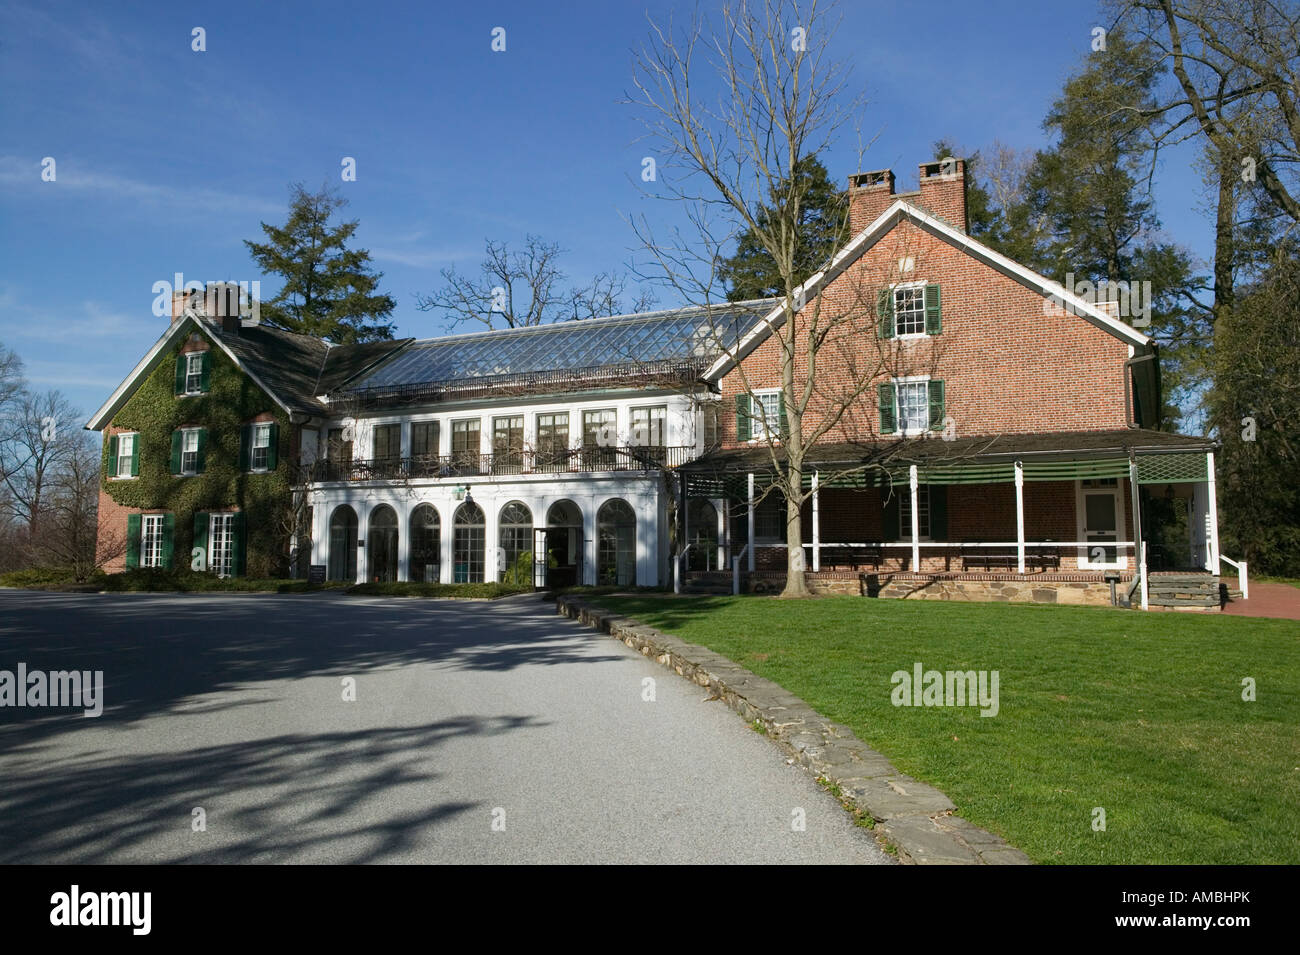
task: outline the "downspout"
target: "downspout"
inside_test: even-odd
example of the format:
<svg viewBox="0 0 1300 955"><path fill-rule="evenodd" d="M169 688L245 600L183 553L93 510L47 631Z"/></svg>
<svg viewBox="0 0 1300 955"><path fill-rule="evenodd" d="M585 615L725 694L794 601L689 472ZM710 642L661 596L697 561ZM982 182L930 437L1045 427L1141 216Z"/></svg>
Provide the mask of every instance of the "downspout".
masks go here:
<svg viewBox="0 0 1300 955"><path fill-rule="evenodd" d="M1138 429L1141 425L1136 421L1135 412L1135 389L1132 384L1133 377L1132 370L1137 363L1156 359L1156 353L1152 351L1143 355L1127 358L1124 364L1124 379L1126 424L1129 429Z"/></svg>

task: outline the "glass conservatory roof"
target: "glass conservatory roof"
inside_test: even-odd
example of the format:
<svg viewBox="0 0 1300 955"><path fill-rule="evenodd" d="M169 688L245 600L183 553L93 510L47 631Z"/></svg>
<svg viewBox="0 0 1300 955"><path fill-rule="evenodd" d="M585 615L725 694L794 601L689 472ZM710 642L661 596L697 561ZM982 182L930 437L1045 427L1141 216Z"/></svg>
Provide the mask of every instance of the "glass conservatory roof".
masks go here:
<svg viewBox="0 0 1300 955"><path fill-rule="evenodd" d="M361 392L543 373L581 374L615 366L707 366L751 331L776 304L776 300L763 299L704 308L681 309L575 321L533 327L457 335L416 341L343 386L343 392Z"/></svg>

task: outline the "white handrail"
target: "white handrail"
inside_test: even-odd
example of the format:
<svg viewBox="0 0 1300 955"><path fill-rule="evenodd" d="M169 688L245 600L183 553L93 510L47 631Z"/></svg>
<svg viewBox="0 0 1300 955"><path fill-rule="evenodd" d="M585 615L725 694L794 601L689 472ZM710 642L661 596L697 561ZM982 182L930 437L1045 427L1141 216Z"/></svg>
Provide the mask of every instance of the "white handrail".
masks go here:
<svg viewBox="0 0 1300 955"><path fill-rule="evenodd" d="M1233 566L1237 571L1239 590L1241 591L1243 600L1249 600L1248 587L1248 562L1244 560L1240 562L1235 561L1219 553L1219 560Z"/></svg>
<svg viewBox="0 0 1300 955"><path fill-rule="evenodd" d="M741 559L744 558L751 545L747 542L739 554L732 557L733 595L738 595L740 590L739 583L739 567Z"/></svg>

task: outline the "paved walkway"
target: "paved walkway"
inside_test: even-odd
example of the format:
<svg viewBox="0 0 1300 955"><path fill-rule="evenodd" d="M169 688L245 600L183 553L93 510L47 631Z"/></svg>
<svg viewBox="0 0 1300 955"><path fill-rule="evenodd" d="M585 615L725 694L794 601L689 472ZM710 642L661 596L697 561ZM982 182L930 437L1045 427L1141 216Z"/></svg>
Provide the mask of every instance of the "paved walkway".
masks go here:
<svg viewBox="0 0 1300 955"><path fill-rule="evenodd" d="M0 670L103 670L105 707L101 718L84 718L79 710L0 707L0 863L244 862L677 863L888 863L892 860L812 778L706 691L610 639L556 614L554 605L531 597L485 602L340 597L336 595L69 595L0 590ZM354 681L356 702L343 700L344 681ZM202 808L207 831L194 831L197 808Z"/></svg>
<svg viewBox="0 0 1300 955"><path fill-rule="evenodd" d="M1225 613L1242 616L1265 617L1300 620L1300 588L1286 584L1251 581L1249 587L1251 596L1249 600L1232 600L1224 608Z"/></svg>

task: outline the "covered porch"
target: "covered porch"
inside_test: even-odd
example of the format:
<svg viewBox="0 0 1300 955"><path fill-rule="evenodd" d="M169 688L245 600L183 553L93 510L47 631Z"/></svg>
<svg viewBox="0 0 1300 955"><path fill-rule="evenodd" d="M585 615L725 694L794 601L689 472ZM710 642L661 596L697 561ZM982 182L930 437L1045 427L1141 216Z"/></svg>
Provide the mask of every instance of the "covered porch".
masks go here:
<svg viewBox="0 0 1300 955"><path fill-rule="evenodd" d="M973 599L1205 609L1218 609L1218 540L1214 485L1214 444L1205 439L1134 429L1122 431L1008 435L953 440L916 439L875 446L841 444L817 448L806 463L803 484L809 496L802 509L802 551L807 584L813 592L921 599ZM763 592L784 587L788 547L784 500L776 488L775 467L767 447L754 447L711 454L681 469L686 506L681 511L687 585ZM1182 544L1170 547L1169 514L1178 514ZM1154 562L1148 540L1157 527L1162 545Z"/></svg>

